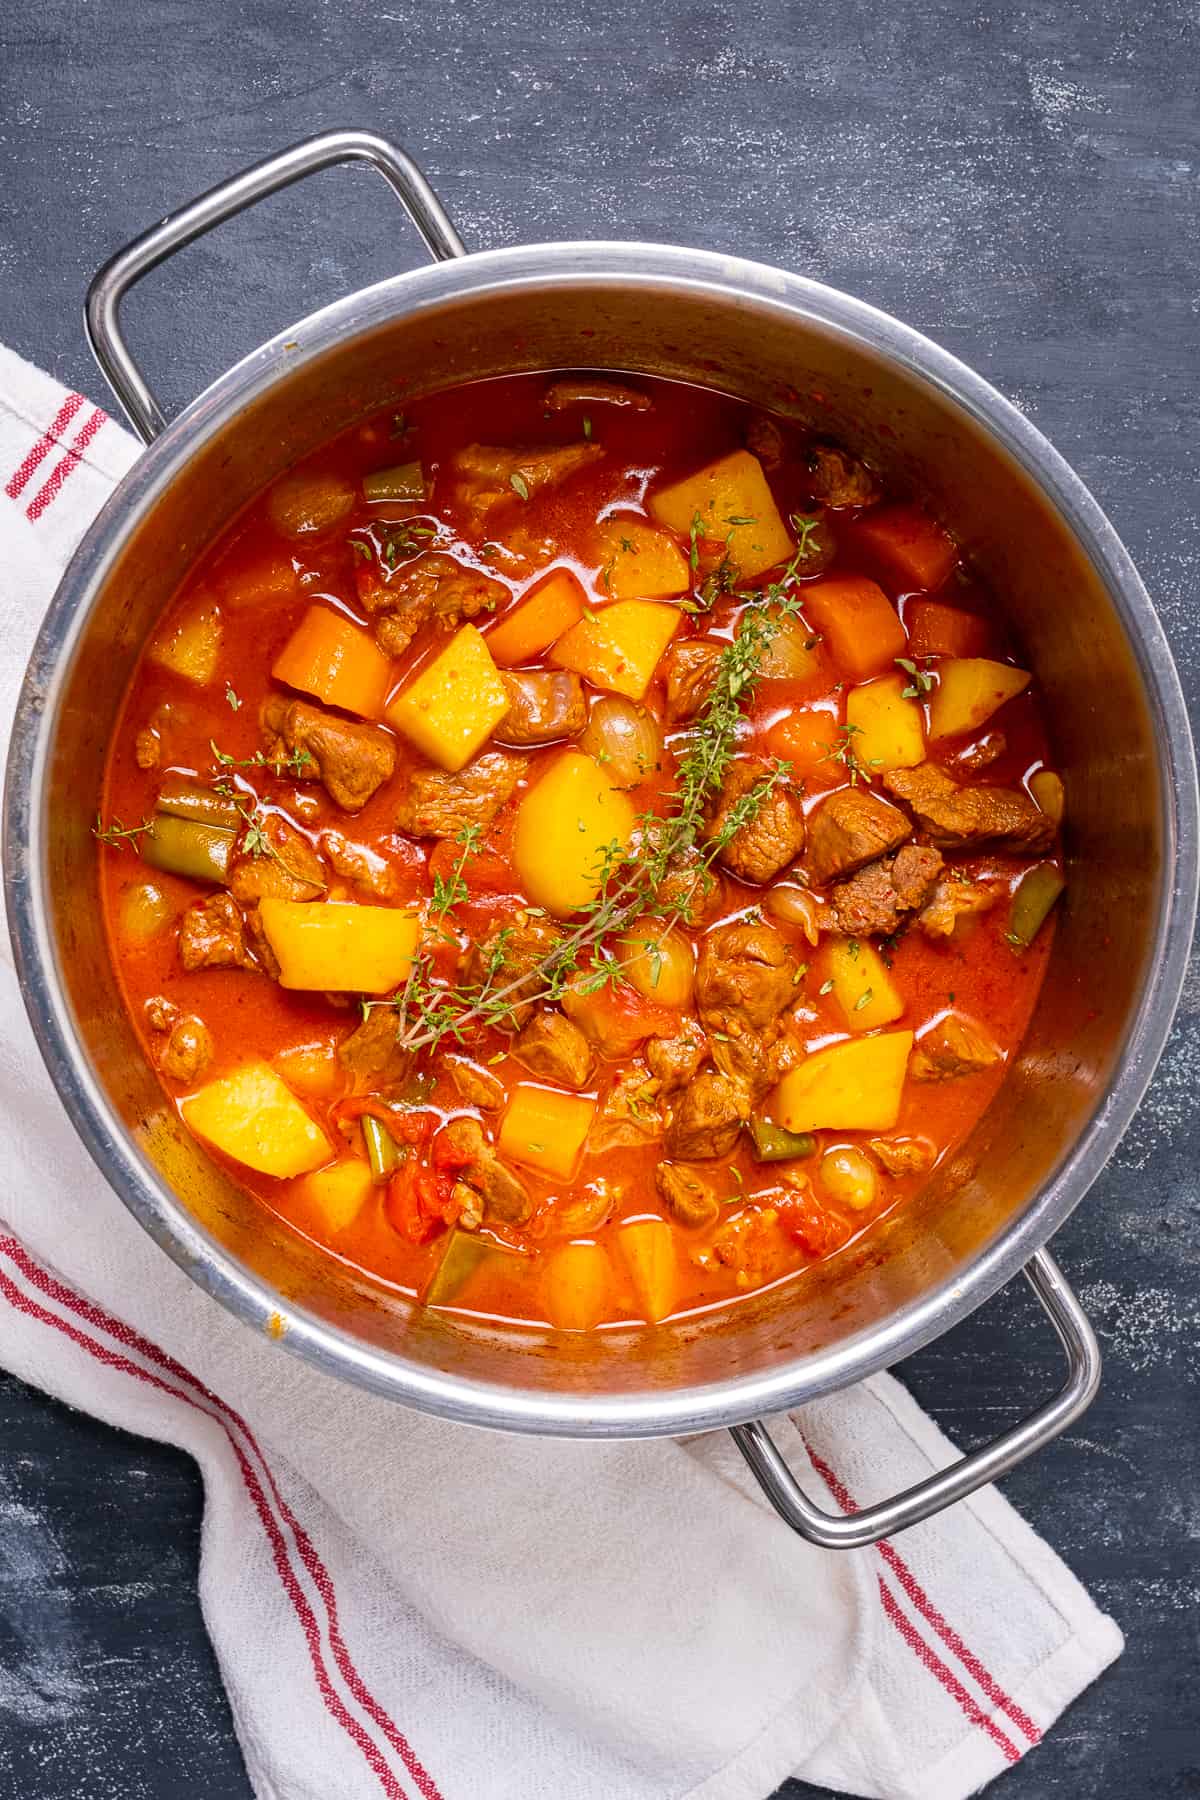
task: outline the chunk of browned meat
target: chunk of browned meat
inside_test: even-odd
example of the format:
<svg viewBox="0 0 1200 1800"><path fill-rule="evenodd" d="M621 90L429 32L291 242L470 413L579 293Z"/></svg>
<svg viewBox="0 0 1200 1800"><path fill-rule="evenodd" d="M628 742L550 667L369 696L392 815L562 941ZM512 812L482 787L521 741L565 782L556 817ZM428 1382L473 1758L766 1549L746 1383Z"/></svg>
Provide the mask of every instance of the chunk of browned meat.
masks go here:
<svg viewBox="0 0 1200 1800"><path fill-rule="evenodd" d="M401 1021L393 1005L372 1005L362 1023L338 1045L337 1057L359 1091L378 1091L401 1086L412 1069L413 1053L403 1048L399 1040Z"/></svg>
<svg viewBox="0 0 1200 1800"><path fill-rule="evenodd" d="M144 1008L145 1019L148 1027L157 1032L168 1032L179 1017L179 1009L163 995L155 995L146 1000Z"/></svg>
<svg viewBox="0 0 1200 1800"><path fill-rule="evenodd" d="M731 764L722 783L718 805L707 830L710 843L721 844L719 860L742 881L760 884L770 880L799 854L805 843L805 824L801 794L784 778L762 794L756 807L748 805L748 797L772 775L770 765L761 759L741 759ZM734 826L740 813L749 813L745 823Z"/></svg>
<svg viewBox="0 0 1200 1800"><path fill-rule="evenodd" d="M726 1032L714 1034L711 1046L712 1059L719 1070L746 1087L753 1101L759 1101L786 1074L803 1060L803 1049L781 1021L777 1021L759 1030L734 1025Z"/></svg>
<svg viewBox="0 0 1200 1800"><path fill-rule="evenodd" d="M319 838L321 851L337 874L376 900L392 904L400 898L401 886L397 872L384 856L365 845L352 842L335 830L325 830Z"/></svg>
<svg viewBox="0 0 1200 1800"><path fill-rule="evenodd" d="M715 918L725 910L725 892L723 882L698 849L694 847L677 855L657 890L657 903L664 916L669 913L677 914L684 922L695 927Z"/></svg>
<svg viewBox="0 0 1200 1800"><path fill-rule="evenodd" d="M486 529L489 514L500 502L531 499L548 488L561 483L606 455L603 445L584 440L576 444L547 448L516 449L477 444L465 447L454 456L451 467L457 479L457 499L475 530Z"/></svg>
<svg viewBox="0 0 1200 1800"><path fill-rule="evenodd" d="M742 1126L751 1113L750 1093L744 1085L717 1071L703 1071L683 1092L676 1104L665 1136L665 1146L670 1157L686 1161L713 1159L727 1154L733 1149Z"/></svg>
<svg viewBox="0 0 1200 1800"><path fill-rule="evenodd" d="M878 499L881 491L878 481L866 465L839 446L830 443L816 442L808 447L806 458L810 474L809 488L814 497L834 508L871 505Z"/></svg>
<svg viewBox="0 0 1200 1800"><path fill-rule="evenodd" d="M180 920L179 951L182 967L189 973L202 969L251 968L254 964L245 942L242 913L236 901L227 893L219 893L194 903L185 910Z"/></svg>
<svg viewBox="0 0 1200 1800"><path fill-rule="evenodd" d="M498 1077L466 1056L456 1053L446 1053L443 1058L443 1064L455 1088L462 1100L485 1111L497 1110L505 1100L505 1089Z"/></svg>
<svg viewBox="0 0 1200 1800"><path fill-rule="evenodd" d="M960 1013L950 1012L923 1033L917 1041L908 1065L908 1075L912 1080L934 1082L982 1072L994 1066L1001 1058L1001 1050L981 1027Z"/></svg>
<svg viewBox="0 0 1200 1800"><path fill-rule="evenodd" d="M387 733L372 725L342 718L308 703L274 696L265 703L262 715L267 757L277 770L320 779L337 806L348 812L358 812L395 770L395 745Z"/></svg>
<svg viewBox="0 0 1200 1800"><path fill-rule="evenodd" d="M520 910L508 921L497 919L490 925L483 938L473 944L468 955L465 973L469 983L477 987L486 984L489 994L505 996L505 1005L512 1009L513 1024L520 1029L533 1012L530 997L545 987L541 967L562 943L564 934L546 918Z"/></svg>
<svg viewBox="0 0 1200 1800"><path fill-rule="evenodd" d="M643 391L622 383L613 382L600 378L579 377L558 380L548 386L543 397L543 406L546 411L554 413L589 404L609 405L640 411L651 410L652 399Z"/></svg>
<svg viewBox="0 0 1200 1800"><path fill-rule="evenodd" d="M808 819L808 846L804 866L811 884L818 887L843 879L877 858L895 850L912 835L912 827L904 814L867 789L851 786L832 793Z"/></svg>
<svg viewBox="0 0 1200 1800"><path fill-rule="evenodd" d="M778 1019L794 995L796 966L790 947L773 926L765 923L732 923L709 933L701 942L696 985L697 1004L701 1022L709 1034L711 1054L721 1073L757 1099L796 1062L796 1049Z"/></svg>
<svg viewBox="0 0 1200 1800"><path fill-rule="evenodd" d="M214 1045L211 1033L202 1019L195 1015L186 1015L174 1023L159 1055L159 1068L170 1078L181 1083L195 1082L208 1066L214 1054Z"/></svg>
<svg viewBox="0 0 1200 1800"><path fill-rule="evenodd" d="M917 921L922 931L932 939L947 939L954 933L959 917L982 914L993 906L998 896L996 890L984 884L972 881L949 872L937 882Z"/></svg>
<svg viewBox="0 0 1200 1800"><path fill-rule="evenodd" d="M456 838L466 825L486 829L509 799L528 764L524 758L495 750L484 753L455 774L436 769L415 769L407 777L396 811L397 823L402 830L416 837Z"/></svg>
<svg viewBox="0 0 1200 1800"><path fill-rule="evenodd" d="M325 868L322 860L303 833L280 814L262 811L243 831L230 858L227 879L230 892L242 905L253 905L265 897L304 902L316 899L325 888Z"/></svg>
<svg viewBox="0 0 1200 1800"><path fill-rule="evenodd" d="M694 1078L708 1053L707 1039L689 1013L683 1017L678 1035L670 1038L652 1037L647 1043L645 1053L651 1075L659 1082L661 1094L668 1096L685 1086Z"/></svg>
<svg viewBox="0 0 1200 1800"><path fill-rule="evenodd" d="M766 414L754 414L745 431L745 445L758 460L764 469L772 472L781 465L784 454L784 437L779 425Z"/></svg>
<svg viewBox="0 0 1200 1800"><path fill-rule="evenodd" d="M618 1073L611 1086L602 1097L589 1137L589 1147L597 1153L613 1148L644 1145L660 1137L665 1127L657 1081L650 1076L647 1066L642 1061L635 1061Z"/></svg>
<svg viewBox="0 0 1200 1800"><path fill-rule="evenodd" d="M876 1137L868 1140L868 1146L887 1173L895 1177L903 1177L922 1174L931 1169L936 1153L936 1148L932 1141L924 1137Z"/></svg>
<svg viewBox="0 0 1200 1800"><path fill-rule="evenodd" d="M995 730L987 733L958 752L954 759L955 767L969 774L976 774L988 767L1007 751L1007 739L1003 731Z"/></svg>
<svg viewBox="0 0 1200 1800"><path fill-rule="evenodd" d="M568 1088L579 1089L586 1085L593 1066L593 1055L586 1037L573 1022L555 1008L536 1015L521 1031L512 1044L511 1053L534 1073Z"/></svg>
<svg viewBox="0 0 1200 1800"><path fill-rule="evenodd" d="M455 1156L468 1159L459 1176L459 1182L474 1190L483 1202L483 1216L498 1219L511 1224L521 1224L527 1221L532 1210L532 1200L522 1181L499 1158L477 1120L464 1118L451 1120L440 1136Z"/></svg>
<svg viewBox="0 0 1200 1800"><path fill-rule="evenodd" d="M699 1229L710 1224L717 1218L720 1209L716 1194L708 1182L694 1170L681 1163L666 1163L658 1164L655 1173L655 1182L658 1193L669 1214L685 1228Z"/></svg>
<svg viewBox="0 0 1200 1800"><path fill-rule="evenodd" d="M576 736L584 729L587 717L582 681L578 675L562 671L537 670L502 673L501 679L510 699L510 709L495 730L495 735L501 742L518 746L541 745Z"/></svg>
<svg viewBox="0 0 1200 1800"><path fill-rule="evenodd" d="M960 849L987 844L1002 852L1040 854L1052 848L1056 825L1027 794L1018 790L987 786L961 786L928 761L910 769L890 771L882 777L888 790L906 803L929 838L940 849Z"/></svg>
<svg viewBox="0 0 1200 1800"><path fill-rule="evenodd" d="M243 925L246 942L260 968L272 979L278 980L280 973L279 961L262 924L260 908L256 903L244 908Z"/></svg>
<svg viewBox="0 0 1200 1800"><path fill-rule="evenodd" d="M666 716L669 721L680 722L692 719L701 711L713 688L723 648L722 644L693 639L680 642L668 651L661 665L666 687Z"/></svg>
<svg viewBox="0 0 1200 1800"><path fill-rule="evenodd" d="M390 656L400 658L408 649L418 632L429 623L439 630L449 630L487 610L493 610L507 597L508 589L480 570L466 566L445 553L430 550L390 570L381 582L372 571L361 571L357 588L381 648Z"/></svg>
<svg viewBox="0 0 1200 1800"><path fill-rule="evenodd" d="M701 941L696 978L696 997L701 1022L710 1034L744 1028L760 1031L775 1020L793 996L796 965L787 941L768 923L734 922L709 932Z"/></svg>
<svg viewBox="0 0 1200 1800"><path fill-rule="evenodd" d="M944 865L940 852L928 847L905 845L894 856L877 860L833 888L830 896L840 930L849 936L889 935L897 929L904 914L918 910L925 902Z"/></svg>

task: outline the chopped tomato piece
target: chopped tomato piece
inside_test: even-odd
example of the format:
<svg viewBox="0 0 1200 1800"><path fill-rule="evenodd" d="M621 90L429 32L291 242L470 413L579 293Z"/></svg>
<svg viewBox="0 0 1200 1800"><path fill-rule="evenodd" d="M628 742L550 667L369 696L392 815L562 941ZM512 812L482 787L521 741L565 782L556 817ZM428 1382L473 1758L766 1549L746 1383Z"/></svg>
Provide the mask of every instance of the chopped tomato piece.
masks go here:
<svg viewBox="0 0 1200 1800"><path fill-rule="evenodd" d="M826 1256L845 1242L850 1234L850 1228L845 1222L822 1207L810 1193L797 1192L786 1200L777 1203L780 1223L786 1233L815 1259Z"/></svg>
<svg viewBox="0 0 1200 1800"><path fill-rule="evenodd" d="M426 1243L446 1228L446 1213L454 1183L445 1175L437 1175L415 1162L409 1162L389 1182L384 1205L385 1216L396 1231L415 1245Z"/></svg>
<svg viewBox="0 0 1200 1800"><path fill-rule="evenodd" d="M430 855L429 868L431 877L440 877L443 882L450 883L456 873L470 893L515 893L519 885L510 863L499 851L486 845L463 856L463 847L450 839L441 839Z"/></svg>

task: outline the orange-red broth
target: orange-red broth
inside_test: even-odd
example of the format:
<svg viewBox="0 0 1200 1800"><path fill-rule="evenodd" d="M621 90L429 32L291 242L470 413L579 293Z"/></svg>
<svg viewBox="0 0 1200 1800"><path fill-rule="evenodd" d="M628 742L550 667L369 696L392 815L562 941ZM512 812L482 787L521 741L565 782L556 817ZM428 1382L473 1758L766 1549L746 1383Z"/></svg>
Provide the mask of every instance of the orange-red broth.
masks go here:
<svg viewBox="0 0 1200 1800"><path fill-rule="evenodd" d="M348 534L395 509L362 501L333 533L312 544L280 538L262 496L252 503L199 563L163 617L185 610L200 588L217 595L227 624L218 679L203 693L144 658L132 676L106 769L104 815L134 821L151 813L162 771L139 771L133 753L135 732L161 701L188 707L196 774L212 776L210 739L239 760L259 749L258 708L271 691L270 666L310 602L317 597L361 622ZM555 566L567 567L601 600L600 567L588 557L595 521L611 513L641 515L646 491L742 444L749 414L744 405L704 389L638 377L655 404L649 413L590 406L593 429L610 452L604 462L524 506L514 497L511 521L554 539L558 556L509 585L501 618ZM932 1137L944 1162L991 1102L1031 1015L1050 950L1052 923L1019 958L1005 940L1004 898L982 918L961 922L953 940L935 945L911 929L894 944L891 974L907 1005L901 1024L918 1031L952 1005L983 1021L1006 1057L995 1069L967 1078L906 1088L896 1131ZM120 898L147 873L135 856L106 847L101 854L102 897L112 954L132 1021L154 1062L144 1003L158 993L208 1022L217 1046L205 1082L254 1055L270 1061L307 1046L328 1052L329 1093L311 1105L320 1116L349 1088L333 1053L360 1015L321 996L286 991L262 975L243 971L182 972L169 926L144 945L129 943L119 931ZM529 445L573 441L581 429L577 415L549 418L543 410L544 375L478 383L415 401L405 408L403 448L396 451L396 415L385 414L337 439L305 466L347 473L357 484L365 473L417 455L436 478L427 512L454 523L446 466L452 452L470 442ZM624 1221L660 1213L652 1177L663 1147L654 1143L584 1154L570 1184L521 1171L537 1200L533 1220L518 1236L528 1257L485 1260L455 1295L457 1308L498 1317L545 1321L539 1286L541 1252L565 1240L555 1228L556 1205L583 1196L601 1175L624 1194L608 1224L588 1236L612 1251L612 1323L638 1318L638 1305L614 1236ZM411 1294L421 1295L443 1252L439 1241L414 1246L387 1222L380 1188L348 1227L331 1239L320 1213L305 1201L304 1180L277 1181L228 1163L229 1174L274 1213L342 1259ZM711 1255L711 1238L758 1191L778 1185L779 1167L756 1163L744 1137L734 1154L706 1167L727 1205L716 1227L673 1232L680 1313L731 1301L746 1292L746 1279ZM401 875L404 901L428 894L431 842L416 843L394 828L391 782L349 822L317 784L257 779L251 785L313 835L330 826L382 851ZM820 680L763 680L748 710L740 750L785 753L778 725L811 708L844 720L844 679L823 649ZM987 773L989 782L1023 783L1047 761L1046 736L1036 697L1027 691L994 718L1008 739L1007 753ZM809 967L803 985L809 1050L845 1036L845 1025L823 986L823 961L790 926L780 926ZM856 540L853 509L831 513L839 548L830 575L866 574L879 581L904 615L909 596ZM936 592L987 621L989 654L1009 653L1002 621L982 584L959 564ZM858 1214L821 1200L849 1244L929 1178L880 1176L878 1205ZM803 464L795 459L770 477L782 513L808 506ZM471 1050L508 1084L529 1076L503 1053L504 1037L485 1030ZM964 873L1015 886L1027 863L981 856L956 860ZM503 850L520 797L558 747L533 752L529 774L487 838ZM846 780L844 765L833 759L806 770L809 809ZM815 1259L789 1239L773 1256L764 1282L790 1278ZM467 929L482 932L505 902L483 893L459 910ZM421 1102L445 1117L470 1112L444 1077ZM670 792L659 775L630 795L638 811L669 810ZM737 606L724 601L695 629L728 639L736 626ZM757 906L763 894L726 876L727 918ZM193 883L165 874L156 876L176 915L198 896ZM437 647L424 633L396 671L398 687ZM481 545L458 541L453 554L504 579ZM602 1063L591 1096L612 1080L616 1064ZM820 1132L819 1153L854 1134ZM187 1090L162 1077L172 1103L187 1099ZM296 578L281 589L278 566L291 560ZM403 778L406 753L401 743L396 781Z"/></svg>

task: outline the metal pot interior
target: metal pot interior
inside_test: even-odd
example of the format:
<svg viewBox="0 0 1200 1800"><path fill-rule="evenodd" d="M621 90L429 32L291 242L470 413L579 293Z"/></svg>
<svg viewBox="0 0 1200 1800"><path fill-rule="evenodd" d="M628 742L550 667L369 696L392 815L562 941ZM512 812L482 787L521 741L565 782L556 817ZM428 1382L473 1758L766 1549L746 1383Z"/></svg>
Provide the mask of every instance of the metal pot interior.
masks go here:
<svg viewBox="0 0 1200 1800"><path fill-rule="evenodd" d="M1142 1001L1153 994L1174 862L1170 769L1165 768L1151 649L1122 625L1119 581L1093 539L1090 552L1051 491L1065 472L1052 456L1038 478L979 414L999 402L977 381L964 402L905 355L910 333L886 345L889 323L859 307L846 322L728 284L590 276L562 255L558 280L477 282L477 291L455 292L451 279L414 309L381 299L323 346L299 328L274 346L272 379L244 382L235 410L218 384L153 451L168 472L101 529L113 546L97 568L67 577L82 584L72 643L56 664L29 882L57 968L84 1075L55 1073L111 1179L151 1231L198 1279L262 1328L271 1324L334 1372L450 1415L521 1429L585 1433L658 1431L727 1422L837 1386L932 1335L1002 1282L1079 1197L1116 1139L1101 1124L1122 1059L1136 1058ZM644 371L709 384L801 419L867 453L898 487L928 497L994 585L1043 686L1057 759L1066 780L1070 879L1049 974L1029 1036L1004 1088L972 1138L923 1194L820 1269L723 1311L647 1330L568 1336L427 1313L313 1249L235 1190L180 1127L134 1041L116 989L97 910L93 837L98 781L121 694L146 631L192 560L264 482L366 412L445 385L520 369L582 366ZM1077 1142L1092 1121L1094 1148L1081 1162ZM137 1148L102 1123L109 1108Z"/></svg>

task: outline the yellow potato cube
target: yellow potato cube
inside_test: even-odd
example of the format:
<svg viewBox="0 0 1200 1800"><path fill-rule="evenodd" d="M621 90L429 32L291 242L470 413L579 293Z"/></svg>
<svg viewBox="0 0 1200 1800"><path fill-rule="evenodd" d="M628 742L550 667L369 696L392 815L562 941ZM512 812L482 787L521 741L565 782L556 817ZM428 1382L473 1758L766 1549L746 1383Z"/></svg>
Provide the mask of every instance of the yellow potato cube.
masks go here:
<svg viewBox="0 0 1200 1800"><path fill-rule="evenodd" d="M303 1197L320 1215L326 1230L332 1234L342 1231L353 1221L371 1194L373 1185L369 1163L352 1157L309 1174L300 1186Z"/></svg>
<svg viewBox="0 0 1200 1800"><path fill-rule="evenodd" d="M509 710L510 699L482 635L473 625L465 624L445 647L388 706L385 718L433 762L452 773L464 767Z"/></svg>
<svg viewBox="0 0 1200 1800"><path fill-rule="evenodd" d="M229 1157L255 1171L282 1179L304 1174L328 1162L335 1152L326 1135L267 1062L252 1061L210 1082L181 1103L181 1113L189 1129Z"/></svg>
<svg viewBox="0 0 1200 1800"><path fill-rule="evenodd" d="M529 900L562 917L591 902L600 890L611 845L623 852L631 839L635 818L634 806L591 758L575 751L565 751L524 796L517 810L513 839L513 863Z"/></svg>
<svg viewBox="0 0 1200 1800"><path fill-rule="evenodd" d="M387 994L407 977L421 930L416 912L394 908L338 902L296 902L267 897L259 904L263 930L280 964L280 986L291 989Z"/></svg>
<svg viewBox="0 0 1200 1800"><path fill-rule="evenodd" d="M833 996L844 1016L847 1027L853 1032L862 1033L893 1022L903 1014L904 1003L881 957L868 942L850 938L839 938L830 943L827 956L828 977L833 983Z"/></svg>
<svg viewBox="0 0 1200 1800"><path fill-rule="evenodd" d="M550 1322L562 1330L588 1330L600 1322L608 1310L611 1287L611 1266L607 1252L600 1245L590 1242L573 1242L562 1246L548 1258L543 1273L542 1287L543 1303Z"/></svg>
<svg viewBox="0 0 1200 1800"><path fill-rule="evenodd" d="M901 675L889 675L851 689L846 698L846 723L852 730L852 749L858 761L873 773L916 766L925 759L925 748L922 709L916 699L903 697L908 679Z"/></svg>
<svg viewBox="0 0 1200 1800"><path fill-rule="evenodd" d="M211 596L201 594L174 622L155 637L148 652L149 659L199 686L209 685L215 678L222 643L223 627L219 608Z"/></svg>
<svg viewBox="0 0 1200 1800"><path fill-rule="evenodd" d="M825 1129L890 1131L897 1122L907 1063L914 1039L912 1031L895 1031L840 1042L811 1054L779 1083L770 1105L771 1120L796 1133Z"/></svg>
<svg viewBox="0 0 1200 1800"><path fill-rule="evenodd" d="M998 708L1025 688L1031 680L1030 672L984 658L956 658L943 660L938 671L938 684L930 699L930 738L936 739L965 734L975 730L989 719Z"/></svg>
<svg viewBox="0 0 1200 1800"><path fill-rule="evenodd" d="M569 1179L574 1171L595 1112L595 1100L521 1082L514 1089L498 1132L497 1146L501 1154L550 1176Z"/></svg>
<svg viewBox="0 0 1200 1800"><path fill-rule="evenodd" d="M621 1226L617 1234L617 1241L628 1267L638 1304L646 1320L653 1323L667 1316L675 1306L677 1279L676 1261L671 1229L662 1218L645 1218L631 1221Z"/></svg>
<svg viewBox="0 0 1200 1800"><path fill-rule="evenodd" d="M672 536L641 521L618 518L604 522L597 530L596 554L601 566L596 585L602 596L611 600L636 599L667 599L687 593L691 585L689 563Z"/></svg>
<svg viewBox="0 0 1200 1800"><path fill-rule="evenodd" d="M715 461L698 472L652 495L647 503L652 519L687 538L696 522L697 536L722 542L742 579L751 579L791 556L793 541L776 506L760 463L750 452L741 449Z"/></svg>
<svg viewBox="0 0 1200 1800"><path fill-rule="evenodd" d="M549 654L555 665L581 674L594 685L640 701L645 694L658 663L676 631L682 613L676 608L660 602L637 599L619 601L588 613L559 639Z"/></svg>

